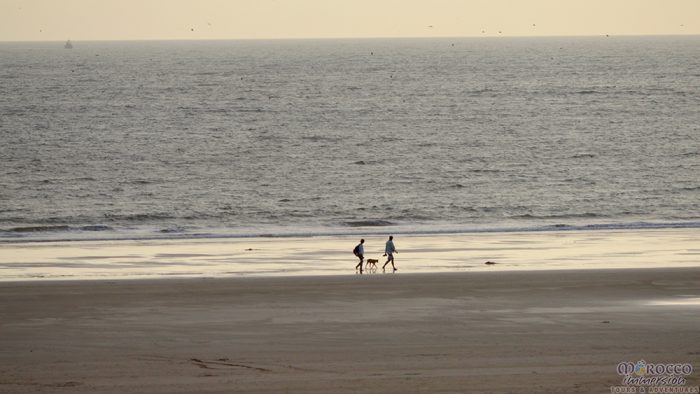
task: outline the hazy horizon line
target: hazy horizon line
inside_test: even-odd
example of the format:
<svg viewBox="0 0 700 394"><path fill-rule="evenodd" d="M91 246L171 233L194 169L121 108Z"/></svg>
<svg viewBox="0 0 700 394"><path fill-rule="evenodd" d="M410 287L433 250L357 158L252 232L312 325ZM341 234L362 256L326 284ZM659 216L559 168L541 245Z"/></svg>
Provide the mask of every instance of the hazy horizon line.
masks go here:
<svg viewBox="0 0 700 394"><path fill-rule="evenodd" d="M188 41L196 42L197 41L288 41L335 40L358 40L399 39L470 39L481 38L485 39L502 38L592 38L599 37L603 38L622 37L700 37L700 34L694 34L670 33L668 34L626 34L564 35L503 35L505 34L491 35L453 36L377 36L363 37L341 36L313 37L241 38L158 38L136 39L76 39L72 38L45 40L0 40L0 43L59 43L67 41L78 42L158 42L171 41L175 42Z"/></svg>

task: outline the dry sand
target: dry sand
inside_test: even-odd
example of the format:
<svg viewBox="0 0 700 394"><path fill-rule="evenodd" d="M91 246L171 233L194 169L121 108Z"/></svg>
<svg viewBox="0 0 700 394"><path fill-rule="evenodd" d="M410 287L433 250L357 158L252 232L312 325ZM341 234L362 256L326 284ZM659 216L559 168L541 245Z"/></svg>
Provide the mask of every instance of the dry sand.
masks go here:
<svg viewBox="0 0 700 394"><path fill-rule="evenodd" d="M351 393L360 392L427 393L441 392L496 393L605 393L622 381L615 368L620 361L691 362L697 369L700 356L700 268L584 270L294 277L120 281L12 282L0 283L0 393L207 393L260 392ZM687 385L698 386L698 372L694 372Z"/></svg>

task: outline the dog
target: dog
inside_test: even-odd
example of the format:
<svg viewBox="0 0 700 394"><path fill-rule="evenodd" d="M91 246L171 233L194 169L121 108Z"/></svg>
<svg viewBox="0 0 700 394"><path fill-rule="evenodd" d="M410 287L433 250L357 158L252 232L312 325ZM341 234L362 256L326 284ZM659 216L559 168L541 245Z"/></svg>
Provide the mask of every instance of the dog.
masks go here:
<svg viewBox="0 0 700 394"><path fill-rule="evenodd" d="M378 259L367 259L366 261L365 268L368 269L369 269L370 265L374 268L377 268Z"/></svg>

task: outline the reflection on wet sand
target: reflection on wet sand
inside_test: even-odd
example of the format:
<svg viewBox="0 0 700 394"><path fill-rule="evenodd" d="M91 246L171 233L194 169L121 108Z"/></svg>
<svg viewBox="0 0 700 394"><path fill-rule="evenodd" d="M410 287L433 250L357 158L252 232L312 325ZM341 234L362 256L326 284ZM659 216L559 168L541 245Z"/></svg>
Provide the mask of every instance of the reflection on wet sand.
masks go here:
<svg viewBox="0 0 700 394"><path fill-rule="evenodd" d="M103 279L173 277L286 276L353 274L356 261L351 252L356 237L309 237L305 238L246 238L191 240L111 241L52 242L38 243L0 243L0 281L43 279ZM396 242L401 246L401 254L396 256L397 274L486 271L675 267L700 266L697 250L698 229L668 229L663 230L502 233L397 236ZM365 259L377 259L380 267L386 259L383 255L384 236L368 236L365 248ZM377 275L385 273L380 269L364 271L366 275Z"/></svg>

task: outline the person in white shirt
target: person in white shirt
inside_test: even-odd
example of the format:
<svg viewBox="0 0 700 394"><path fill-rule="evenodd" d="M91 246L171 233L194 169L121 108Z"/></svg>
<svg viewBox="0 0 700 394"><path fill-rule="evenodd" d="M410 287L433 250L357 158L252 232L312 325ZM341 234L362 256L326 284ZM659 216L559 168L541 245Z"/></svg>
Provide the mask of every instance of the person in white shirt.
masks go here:
<svg viewBox="0 0 700 394"><path fill-rule="evenodd" d="M397 269L394 264L394 258L393 254L398 252L395 247L393 241L393 236L390 236L388 241L386 243L384 256L388 256L387 260L384 264L382 268L384 270L387 264L391 262L392 267L395 272Z"/></svg>

